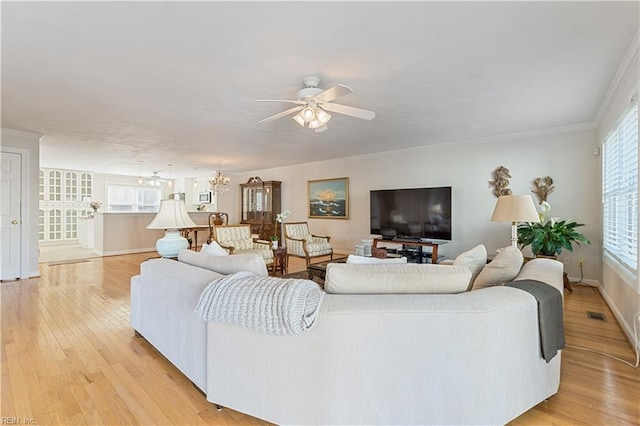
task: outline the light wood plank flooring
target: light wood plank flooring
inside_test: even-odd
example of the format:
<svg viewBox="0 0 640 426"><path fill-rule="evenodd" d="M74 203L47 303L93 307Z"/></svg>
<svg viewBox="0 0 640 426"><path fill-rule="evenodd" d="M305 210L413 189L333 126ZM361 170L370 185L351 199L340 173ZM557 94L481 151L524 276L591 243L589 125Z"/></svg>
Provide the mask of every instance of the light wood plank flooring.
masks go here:
<svg viewBox="0 0 640 426"><path fill-rule="evenodd" d="M18 417L24 425L26 418L38 424L264 424L264 422L229 409L219 411L174 367L143 339L135 337L129 323L129 279L139 272L139 264L154 253L91 259L85 262L53 265L40 263L41 278L1 283L1 392L0 415L4 419ZM563 352L560 392L513 421L513 425L625 425L640 424L640 374L638 370L598 355L567 348ZM574 285L574 293L565 293L565 324L568 343L605 351L631 361L634 355L608 308L596 290L588 286ZM603 312L607 318L606 322L587 319L586 311ZM304 262L292 258L290 272L304 270Z"/></svg>

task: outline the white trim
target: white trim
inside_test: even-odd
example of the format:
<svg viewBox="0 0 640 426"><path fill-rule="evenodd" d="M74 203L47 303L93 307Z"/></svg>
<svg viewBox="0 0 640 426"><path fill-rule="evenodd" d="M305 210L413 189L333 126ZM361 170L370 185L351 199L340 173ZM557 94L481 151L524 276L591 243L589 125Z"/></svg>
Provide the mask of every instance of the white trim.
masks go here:
<svg viewBox="0 0 640 426"><path fill-rule="evenodd" d="M637 293L639 289L638 277L621 264L619 261L603 250L603 263L610 267L618 276L621 280L633 290Z"/></svg>
<svg viewBox="0 0 640 426"><path fill-rule="evenodd" d="M1 133L14 136L32 138L37 137L39 141L44 135L44 134L36 132L25 131L5 128L1 128Z"/></svg>
<svg viewBox="0 0 640 426"><path fill-rule="evenodd" d="M433 144L428 146L408 148L406 149L439 148L454 145L472 145L493 142L501 142L527 138L543 136L594 129L598 127L596 122L588 122L579 124L527 131L505 134L447 142Z"/></svg>
<svg viewBox="0 0 640 426"><path fill-rule="evenodd" d="M604 114L608 111L615 96L620 87L627 78L634 65L638 62L640 50L640 43L639 39L640 35L640 30L635 32L635 34L611 83L597 113L594 121L599 124Z"/></svg>
<svg viewBox="0 0 640 426"><path fill-rule="evenodd" d="M598 287L602 284L597 280L591 279L582 279L582 281L581 282L579 277L568 277L569 281L573 284L587 285L593 287Z"/></svg>
<svg viewBox="0 0 640 426"><path fill-rule="evenodd" d="M126 250L120 250L104 252L100 250L96 249L93 250L94 253L104 257L111 256L130 254L142 253L147 252L152 252L158 254L155 247L151 247L149 248L132 249Z"/></svg>
<svg viewBox="0 0 640 426"><path fill-rule="evenodd" d="M633 329L632 324L628 324L622 314L618 309L613 301L606 292L603 286L599 282L598 288L605 301L615 317L618 323L622 329L625 333L628 340L634 348L637 347L636 337L633 334Z"/></svg>

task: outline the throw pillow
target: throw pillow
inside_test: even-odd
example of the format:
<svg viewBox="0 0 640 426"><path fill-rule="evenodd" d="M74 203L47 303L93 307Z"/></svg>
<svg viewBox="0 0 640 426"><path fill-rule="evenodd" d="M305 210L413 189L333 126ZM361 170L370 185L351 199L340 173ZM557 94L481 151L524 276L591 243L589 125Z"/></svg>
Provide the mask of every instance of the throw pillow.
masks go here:
<svg viewBox="0 0 640 426"><path fill-rule="evenodd" d="M484 245L480 244L470 250L462 253L454 259L453 265L468 267L471 272L471 278L468 287L468 291L472 288L475 280L487 263L487 253Z"/></svg>
<svg viewBox="0 0 640 426"><path fill-rule="evenodd" d="M466 291L471 274L468 268L463 266L448 266L425 264L353 264L329 263L327 267L324 289L327 293L348 294L385 294L420 293L424 294L449 293L460 293Z"/></svg>
<svg viewBox="0 0 640 426"><path fill-rule="evenodd" d="M383 263L390 264L407 264L407 257L391 258L382 258L359 256L353 255L349 255L346 262L348 264L379 264Z"/></svg>
<svg viewBox="0 0 640 426"><path fill-rule="evenodd" d="M483 268L475 280L473 287L474 290L497 285L501 285L514 279L518 274L523 264L523 256L521 251L517 247L509 246L499 251L493 260Z"/></svg>
<svg viewBox="0 0 640 426"><path fill-rule="evenodd" d="M256 253L252 253L236 254L228 256L213 256L206 253L183 249L178 254L178 261L196 266L226 275L242 271L248 271L258 276L267 277L268 273L264 260L260 254Z"/></svg>
<svg viewBox="0 0 640 426"><path fill-rule="evenodd" d="M228 251L223 248L215 241L211 241L210 245L206 243L202 245L201 252L209 254L215 256L225 256L229 255Z"/></svg>

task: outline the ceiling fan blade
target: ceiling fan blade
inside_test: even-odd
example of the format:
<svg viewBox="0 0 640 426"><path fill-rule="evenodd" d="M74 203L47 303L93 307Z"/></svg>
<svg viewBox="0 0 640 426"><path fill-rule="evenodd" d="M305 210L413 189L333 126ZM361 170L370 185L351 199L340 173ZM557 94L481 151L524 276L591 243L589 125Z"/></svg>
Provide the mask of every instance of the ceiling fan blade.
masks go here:
<svg viewBox="0 0 640 426"><path fill-rule="evenodd" d="M292 103L300 105L306 104L306 102L305 101L295 100L282 100L264 99L255 100L258 102L279 102Z"/></svg>
<svg viewBox="0 0 640 426"><path fill-rule="evenodd" d="M258 123L262 123L272 121L285 116L301 110L304 108L304 105L300 105L281 112L277 114L271 116L259 121Z"/></svg>
<svg viewBox="0 0 640 426"><path fill-rule="evenodd" d="M338 85L330 88L320 93L313 98L319 102L329 102L339 97L344 96L353 92L351 88L345 85L339 84Z"/></svg>
<svg viewBox="0 0 640 426"><path fill-rule="evenodd" d="M324 103L319 106L324 109L333 112L341 114L347 115L366 120L371 120L375 118L375 112L358 108L348 106L339 104L331 103Z"/></svg>

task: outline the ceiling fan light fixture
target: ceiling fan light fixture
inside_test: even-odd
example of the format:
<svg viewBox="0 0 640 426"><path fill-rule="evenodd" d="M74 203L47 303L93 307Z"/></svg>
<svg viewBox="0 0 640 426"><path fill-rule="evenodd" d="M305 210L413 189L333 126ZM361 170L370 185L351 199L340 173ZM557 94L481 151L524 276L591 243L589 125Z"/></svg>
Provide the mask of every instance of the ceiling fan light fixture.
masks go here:
<svg viewBox="0 0 640 426"><path fill-rule="evenodd" d="M300 126L304 127L306 123L300 112L292 117Z"/></svg>
<svg viewBox="0 0 640 426"><path fill-rule="evenodd" d="M320 108L317 108L316 112L316 116L319 122L323 124L327 123L331 120L332 116Z"/></svg>
<svg viewBox="0 0 640 426"><path fill-rule="evenodd" d="M316 115L313 108L307 106L299 113L303 116L301 117L307 122L311 122L309 121L313 120Z"/></svg>
<svg viewBox="0 0 640 426"><path fill-rule="evenodd" d="M308 127L311 129L316 129L324 125L320 122L318 118L315 118L308 123Z"/></svg>

